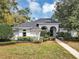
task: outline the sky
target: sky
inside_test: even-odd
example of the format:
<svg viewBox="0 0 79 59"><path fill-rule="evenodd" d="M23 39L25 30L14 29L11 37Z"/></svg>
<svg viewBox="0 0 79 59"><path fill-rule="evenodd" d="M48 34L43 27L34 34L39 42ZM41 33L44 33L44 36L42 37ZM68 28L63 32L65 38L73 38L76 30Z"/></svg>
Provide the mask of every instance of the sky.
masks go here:
<svg viewBox="0 0 79 59"><path fill-rule="evenodd" d="M52 14L54 14L55 9L56 11L56 4L57 0L17 0L17 1L19 5L18 4L19 9L25 8L28 7L28 9L29 7L31 14L32 12L31 17L36 19L41 18L48 18L52 16Z"/></svg>

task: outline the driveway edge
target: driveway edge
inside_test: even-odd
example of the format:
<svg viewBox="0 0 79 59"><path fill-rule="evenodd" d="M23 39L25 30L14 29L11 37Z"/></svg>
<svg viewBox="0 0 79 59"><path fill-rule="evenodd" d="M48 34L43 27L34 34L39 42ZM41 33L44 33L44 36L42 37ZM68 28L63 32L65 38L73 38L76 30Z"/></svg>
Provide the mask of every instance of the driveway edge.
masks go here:
<svg viewBox="0 0 79 59"><path fill-rule="evenodd" d="M79 59L79 52L74 49L68 45L64 43L60 40L56 39L56 42L64 48L69 52L75 57L78 59Z"/></svg>

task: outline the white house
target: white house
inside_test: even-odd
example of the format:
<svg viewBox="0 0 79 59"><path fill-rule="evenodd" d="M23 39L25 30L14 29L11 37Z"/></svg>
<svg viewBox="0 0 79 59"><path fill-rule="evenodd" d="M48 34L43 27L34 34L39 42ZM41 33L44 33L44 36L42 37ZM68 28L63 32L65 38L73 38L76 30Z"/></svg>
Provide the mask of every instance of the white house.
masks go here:
<svg viewBox="0 0 79 59"><path fill-rule="evenodd" d="M42 18L35 21L29 22L27 22L23 23L13 27L14 33L14 37L12 37L16 40L18 40L18 37L26 37L24 36L36 37L38 41L40 38L40 34L42 30L46 30L51 33L50 34L50 35L56 37L56 33L59 32L69 32L63 28L59 28L60 23L56 21L51 19L52 18ZM70 32L72 37L77 37L78 36L77 33L78 32L72 31Z"/></svg>
<svg viewBox="0 0 79 59"><path fill-rule="evenodd" d="M41 30L46 29L47 31L51 31L51 35L54 36L56 36L56 32L60 31L59 30L59 25L60 23L51 19L52 18L42 18L35 21L29 22L27 22L23 23L13 27L14 33L14 37L16 41L18 37L29 36L33 37L37 37L39 41L40 37Z"/></svg>

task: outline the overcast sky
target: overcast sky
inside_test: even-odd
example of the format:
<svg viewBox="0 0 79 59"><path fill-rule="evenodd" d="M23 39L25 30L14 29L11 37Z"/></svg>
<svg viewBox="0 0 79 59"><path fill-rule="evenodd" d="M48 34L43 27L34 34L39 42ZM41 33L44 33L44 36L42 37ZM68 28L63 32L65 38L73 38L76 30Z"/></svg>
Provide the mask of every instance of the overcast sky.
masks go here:
<svg viewBox="0 0 79 59"><path fill-rule="evenodd" d="M20 9L24 8L29 7L32 14L31 15L32 18L35 18L33 17L38 18L46 18L51 17L54 12L56 8L55 8L57 0L17 0L17 1L19 5L18 8L19 6L19 10Z"/></svg>

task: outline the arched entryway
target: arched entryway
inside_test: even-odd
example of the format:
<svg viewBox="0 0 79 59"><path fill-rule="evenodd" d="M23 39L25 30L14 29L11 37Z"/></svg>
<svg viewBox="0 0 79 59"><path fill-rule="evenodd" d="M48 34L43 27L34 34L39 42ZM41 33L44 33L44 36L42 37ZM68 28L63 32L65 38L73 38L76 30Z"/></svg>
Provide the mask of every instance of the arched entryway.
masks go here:
<svg viewBox="0 0 79 59"><path fill-rule="evenodd" d="M42 26L41 29L43 30L47 30L47 27L46 26Z"/></svg>
<svg viewBox="0 0 79 59"><path fill-rule="evenodd" d="M50 27L50 36L56 37L56 27Z"/></svg>

